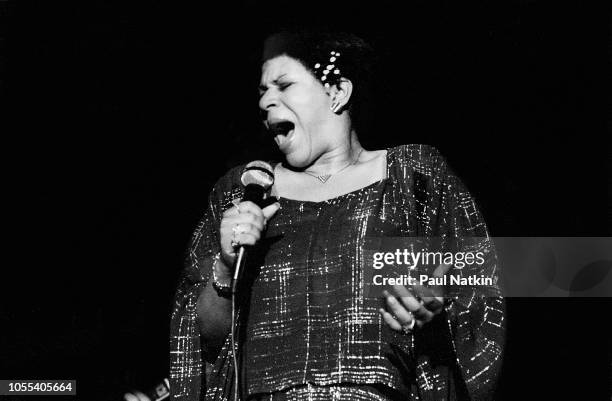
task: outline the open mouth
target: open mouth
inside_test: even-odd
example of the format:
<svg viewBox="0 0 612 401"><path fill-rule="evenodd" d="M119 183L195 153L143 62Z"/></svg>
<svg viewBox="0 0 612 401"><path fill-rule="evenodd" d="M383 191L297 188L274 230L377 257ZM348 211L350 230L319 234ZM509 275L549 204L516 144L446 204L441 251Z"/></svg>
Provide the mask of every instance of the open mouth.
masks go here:
<svg viewBox="0 0 612 401"><path fill-rule="evenodd" d="M268 132L273 136L275 141L281 150L288 148L289 144L292 140L295 127L295 125L293 122L286 120L280 120L267 124Z"/></svg>
<svg viewBox="0 0 612 401"><path fill-rule="evenodd" d="M272 122L267 124L268 130L273 137L280 135L287 136L290 131L294 129L295 125L293 122L286 120L279 120L281 121Z"/></svg>

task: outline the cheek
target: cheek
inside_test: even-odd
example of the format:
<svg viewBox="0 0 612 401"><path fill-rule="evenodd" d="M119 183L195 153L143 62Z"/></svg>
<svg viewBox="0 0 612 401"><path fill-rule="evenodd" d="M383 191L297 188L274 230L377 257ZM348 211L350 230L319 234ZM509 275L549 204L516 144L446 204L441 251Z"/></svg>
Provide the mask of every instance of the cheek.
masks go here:
<svg viewBox="0 0 612 401"><path fill-rule="evenodd" d="M326 111L326 96L312 95L307 97L303 97L296 105L296 113L302 124L306 126L311 126L320 124L327 116Z"/></svg>

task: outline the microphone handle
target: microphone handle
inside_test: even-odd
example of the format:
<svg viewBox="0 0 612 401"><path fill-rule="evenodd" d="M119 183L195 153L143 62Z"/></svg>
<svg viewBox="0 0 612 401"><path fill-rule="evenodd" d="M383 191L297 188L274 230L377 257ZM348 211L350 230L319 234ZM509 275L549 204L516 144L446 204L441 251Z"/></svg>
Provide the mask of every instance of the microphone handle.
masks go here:
<svg viewBox="0 0 612 401"><path fill-rule="evenodd" d="M242 200L243 201L250 201L256 204L260 207L263 207L265 190L262 185L250 184L245 186L244 194ZM234 273L232 283L232 293L236 294L238 282L242 274L243 269L246 263L247 250L245 246L240 246L237 255L234 268Z"/></svg>

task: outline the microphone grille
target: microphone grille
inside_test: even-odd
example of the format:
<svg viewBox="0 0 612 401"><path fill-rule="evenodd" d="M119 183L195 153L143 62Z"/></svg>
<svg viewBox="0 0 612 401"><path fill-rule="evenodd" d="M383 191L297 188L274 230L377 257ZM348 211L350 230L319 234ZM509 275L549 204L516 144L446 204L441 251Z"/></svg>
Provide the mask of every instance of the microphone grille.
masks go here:
<svg viewBox="0 0 612 401"><path fill-rule="evenodd" d="M274 176L272 166L268 163L261 161L252 161L246 165L241 176L241 181L244 186L251 184L261 185L266 191L273 185L274 181Z"/></svg>

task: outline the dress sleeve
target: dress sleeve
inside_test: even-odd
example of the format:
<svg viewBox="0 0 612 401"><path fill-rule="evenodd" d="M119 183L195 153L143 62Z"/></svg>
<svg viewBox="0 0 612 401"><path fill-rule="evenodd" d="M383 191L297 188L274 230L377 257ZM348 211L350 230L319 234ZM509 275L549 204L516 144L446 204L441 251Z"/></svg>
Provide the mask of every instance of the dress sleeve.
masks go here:
<svg viewBox="0 0 612 401"><path fill-rule="evenodd" d="M171 400L199 400L206 388L206 374L212 370L213 365L205 360L206 351L206 344L200 341L200 329L198 323L196 306L199 295L208 282L210 278L214 256L219 250L220 246L219 229L221 216L227 205L233 199L232 182L233 171L231 171L219 180L209 195L208 205L203 217L199 222L191 238L186 255L184 268L180 275L172 309L170 329L170 378Z"/></svg>
<svg viewBox="0 0 612 401"><path fill-rule="evenodd" d="M459 178L454 173L436 149L428 147L426 161L428 178L422 188L427 192L427 201L423 212L426 222L425 235L442 239L455 252L482 252L484 263L474 263L459 269L454 268L450 273L459 277L490 278L492 284L456 285L448 287L446 310L424 327L421 332L415 334L415 347L417 363L417 382L423 399L461 399L484 400L492 398L500 368L505 335L504 302L498 286L499 267L494 247L484 220L473 198ZM444 397L439 391L454 395Z"/></svg>

